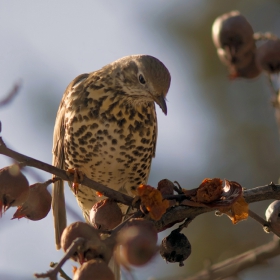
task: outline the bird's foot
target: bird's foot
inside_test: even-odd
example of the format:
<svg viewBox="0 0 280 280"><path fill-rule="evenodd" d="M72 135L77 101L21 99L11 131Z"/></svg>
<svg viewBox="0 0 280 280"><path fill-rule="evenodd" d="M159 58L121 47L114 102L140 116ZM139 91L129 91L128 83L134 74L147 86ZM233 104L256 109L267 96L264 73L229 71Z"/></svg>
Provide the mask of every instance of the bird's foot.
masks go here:
<svg viewBox="0 0 280 280"><path fill-rule="evenodd" d="M83 179L83 172L80 171L76 168L68 168L66 173L73 174L74 178L72 185L72 189L73 189L75 195L77 195L78 191L79 191L79 187L80 183Z"/></svg>
<svg viewBox="0 0 280 280"><path fill-rule="evenodd" d="M131 204L132 208L135 208L141 201L141 200L140 196L136 195L133 199Z"/></svg>

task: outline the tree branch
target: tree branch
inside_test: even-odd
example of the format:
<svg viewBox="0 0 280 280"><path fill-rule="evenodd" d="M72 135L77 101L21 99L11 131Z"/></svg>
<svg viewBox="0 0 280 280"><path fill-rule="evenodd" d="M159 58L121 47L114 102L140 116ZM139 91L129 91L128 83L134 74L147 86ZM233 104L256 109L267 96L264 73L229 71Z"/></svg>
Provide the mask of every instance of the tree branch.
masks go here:
<svg viewBox="0 0 280 280"><path fill-rule="evenodd" d="M280 254L280 243L279 238L274 237L274 240L266 244L253 249L234 257L213 265L206 269L192 276L185 279L186 280L199 280L203 279L204 280L223 279L230 276L235 275L239 272L250 267L263 263L266 259L272 258Z"/></svg>
<svg viewBox="0 0 280 280"><path fill-rule="evenodd" d="M178 205L174 207L169 208L159 221L154 221L156 227L158 231L161 231L173 224L180 222L188 218L192 219L199 215L216 210L215 208L201 207L194 207ZM73 181L73 176L68 174L66 171L24 155L16 152L6 147L1 137L0 138L0 154L2 154L12 158L20 162L24 162L28 166L34 167L55 175L66 181ZM243 195L247 203L251 203L271 199L280 199L280 186L273 183L267 185L245 190L243 191ZM133 198L124 194L109 188L84 176L84 178L80 183L100 192L106 196L126 205L132 205ZM177 195L181 198L183 195ZM172 196L174 199L176 196Z"/></svg>
<svg viewBox="0 0 280 280"><path fill-rule="evenodd" d="M73 181L73 175L68 174L67 172L61 169L55 167L51 165L35 159L24 155L14 151L6 146L1 136L0 138L0 154L10 157L18 161L23 163L27 166L34 167L49 173L53 174L66 181ZM84 175L82 180L79 183L95 190L101 193L107 197L111 197L117 201L126 205L132 205L133 198L129 196L109 188L105 186L90 179Z"/></svg>
<svg viewBox="0 0 280 280"><path fill-rule="evenodd" d="M12 89L4 99L0 100L0 107L7 105L15 96L18 92L21 86L21 82L16 82L18 83L15 83Z"/></svg>

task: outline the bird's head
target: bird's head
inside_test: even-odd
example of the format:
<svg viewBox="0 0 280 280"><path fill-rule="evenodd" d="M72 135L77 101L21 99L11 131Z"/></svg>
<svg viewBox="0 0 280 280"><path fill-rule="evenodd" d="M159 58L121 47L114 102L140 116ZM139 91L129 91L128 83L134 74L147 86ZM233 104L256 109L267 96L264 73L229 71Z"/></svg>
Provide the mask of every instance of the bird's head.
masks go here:
<svg viewBox="0 0 280 280"><path fill-rule="evenodd" d="M129 97L137 102L149 102L153 101L157 103L165 114L167 114L166 97L168 91L170 86L171 78L170 74L168 70L163 63L156 58L152 56L146 55L132 55L120 59L115 62L116 78L119 80L120 84L124 89L125 93L129 95Z"/></svg>

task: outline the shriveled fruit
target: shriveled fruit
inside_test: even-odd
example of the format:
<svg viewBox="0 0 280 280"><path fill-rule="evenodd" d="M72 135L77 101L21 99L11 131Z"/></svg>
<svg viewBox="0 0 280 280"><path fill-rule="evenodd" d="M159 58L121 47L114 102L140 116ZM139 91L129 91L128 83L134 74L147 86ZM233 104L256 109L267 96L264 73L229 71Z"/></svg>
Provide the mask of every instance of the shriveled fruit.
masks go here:
<svg viewBox="0 0 280 280"><path fill-rule="evenodd" d="M269 223L270 228L280 237L280 200L275 200L269 205L265 213L266 219Z"/></svg>
<svg viewBox="0 0 280 280"><path fill-rule="evenodd" d="M107 265L106 263L105 263L101 260L95 259L97 260L91 260L82 264L75 272L73 280L114 280L115 278L112 271L110 269Z"/></svg>
<svg viewBox="0 0 280 280"><path fill-rule="evenodd" d="M11 207L20 205L25 202L28 197L29 193L29 184L26 178L21 172L18 165L15 164L10 166L0 169L0 217L2 214L3 209L5 211Z"/></svg>
<svg viewBox="0 0 280 280"><path fill-rule="evenodd" d="M120 250L121 258L121 262L127 265L141 266L146 264L151 260L158 250L153 234L149 231L138 226L131 226L122 229L119 233L118 244L122 245Z"/></svg>
<svg viewBox="0 0 280 280"><path fill-rule="evenodd" d="M179 232L177 231L179 230L173 230L170 235L166 237L162 240L162 244L160 246L160 253L163 258L164 259L168 262L175 263L173 262L178 262L180 267L184 265L183 261L187 259L191 253L191 245L189 241L185 235Z"/></svg>
<svg viewBox="0 0 280 280"><path fill-rule="evenodd" d="M257 63L256 60L255 54L254 54L251 59L249 63L245 67L241 68L235 65L229 68L230 76L231 79L240 78L244 78L251 79L255 78L260 75L261 71L261 69Z"/></svg>
<svg viewBox="0 0 280 280"><path fill-rule="evenodd" d="M19 218L18 219L25 217L24 218L35 221L40 220L46 217L50 210L51 206L52 197L51 196L47 189L47 187L51 182L52 184L52 180L50 180L44 183L38 183L34 184L29 187L29 195L27 200L20 206L18 208L13 217L13 219Z"/></svg>
<svg viewBox="0 0 280 280"><path fill-rule="evenodd" d="M269 73L275 73L280 72L280 40L267 40L266 42L257 49L256 59L258 64L263 70L268 72Z"/></svg>
<svg viewBox="0 0 280 280"><path fill-rule="evenodd" d="M173 182L171 182L171 181L167 179L164 179L158 182L158 186L157 188L161 193L163 195L171 195L173 194L174 186Z"/></svg>
<svg viewBox="0 0 280 280"><path fill-rule="evenodd" d="M157 231L155 226L153 222L152 221L141 218L133 218L126 223L126 227L134 226L138 227L140 231L145 231L148 233L149 237L153 239L155 243L157 243L158 237Z"/></svg>
<svg viewBox="0 0 280 280"><path fill-rule="evenodd" d="M228 49L230 57L228 58L233 64L242 63L242 62L235 61L236 56L238 57L244 55L249 51L253 51L255 48L255 42L253 36L254 32L250 24L243 15L241 15L239 11L232 11L219 16L214 22L212 28L212 36L214 44L219 50L221 48L225 50Z"/></svg>
<svg viewBox="0 0 280 280"><path fill-rule="evenodd" d="M214 44L217 49L217 53L219 58L223 64L227 65L230 74L230 78L233 79L238 77L247 78L256 78L261 72L261 71L256 62L255 55L256 47L253 30L250 24L243 15L241 15L239 11L232 11L222 15L215 20L212 27L212 36Z"/></svg>
<svg viewBox="0 0 280 280"><path fill-rule="evenodd" d="M92 208L90 212L90 220L93 226L98 229L105 230L110 230L114 228L121 223L123 215L121 210L117 203L110 199L105 199L103 200L95 203Z"/></svg>
<svg viewBox="0 0 280 280"><path fill-rule="evenodd" d="M76 238L80 237L85 239L84 250L83 254L78 256L78 255L79 254L75 253L72 258L76 261L78 261L83 262L86 257L85 255L87 254L93 257L100 254L98 253L100 252L96 252L96 248L98 250L102 244L97 230L90 225L86 223L82 222L75 222L70 225L64 229L64 230L61 237L61 248L65 251L70 247L72 243ZM94 249L91 253L92 249L87 247L85 242L89 242L90 240L90 246L95 248Z"/></svg>

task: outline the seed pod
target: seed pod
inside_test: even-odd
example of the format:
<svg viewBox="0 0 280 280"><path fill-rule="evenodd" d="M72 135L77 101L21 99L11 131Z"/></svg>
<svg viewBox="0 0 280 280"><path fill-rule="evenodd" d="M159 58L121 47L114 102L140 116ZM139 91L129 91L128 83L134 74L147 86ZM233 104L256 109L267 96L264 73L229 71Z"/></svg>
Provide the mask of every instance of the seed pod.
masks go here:
<svg viewBox="0 0 280 280"><path fill-rule="evenodd" d="M94 204L90 212L90 220L93 226L97 229L106 230L110 230L114 228L121 223L123 215L121 210L117 203L112 200L108 199L104 199L104 200L98 202Z"/></svg>
<svg viewBox="0 0 280 280"><path fill-rule="evenodd" d="M28 197L29 193L29 184L26 178L21 172L18 165L15 164L10 166L0 169L0 216L2 216L2 212L4 209L4 212L11 207L20 205L25 202Z"/></svg>
<svg viewBox="0 0 280 280"><path fill-rule="evenodd" d="M179 232L177 231L179 230L173 230L170 235L164 238L160 247L160 253L163 258L164 259L168 262L174 263L175 262L179 262L179 266L184 266L184 265L183 261L187 259L191 253L191 245L189 241L185 235Z"/></svg>
<svg viewBox="0 0 280 280"><path fill-rule="evenodd" d="M261 69L268 72L269 73L275 73L280 72L280 40L268 40L262 45L257 49L256 55L256 59L257 63Z"/></svg>
<svg viewBox="0 0 280 280"><path fill-rule="evenodd" d="M50 210L51 206L51 202L52 198L50 194L47 189L47 187L51 182L52 184L52 180L50 180L44 183L38 183L34 184L29 187L29 195L27 200L20 206L19 206L17 210L13 216L13 219L19 218L18 219L25 217L24 218L35 221L40 220L46 217Z"/></svg>
<svg viewBox="0 0 280 280"><path fill-rule="evenodd" d="M269 205L265 213L266 219L270 224L271 229L280 237L280 200L276 200Z"/></svg>
<svg viewBox="0 0 280 280"><path fill-rule="evenodd" d="M127 265L141 266L146 264L151 260L158 250L156 244L153 233L146 229L142 228L138 226L131 226L123 228L119 233L118 238L118 244L122 245L120 248L120 252L121 262Z"/></svg>
<svg viewBox="0 0 280 280"><path fill-rule="evenodd" d="M110 269L107 265L107 264L102 261L102 260L95 259L97 260L91 260L82 264L75 272L73 280L93 280L91 279L98 280L114 280L115 278L112 271Z"/></svg>

